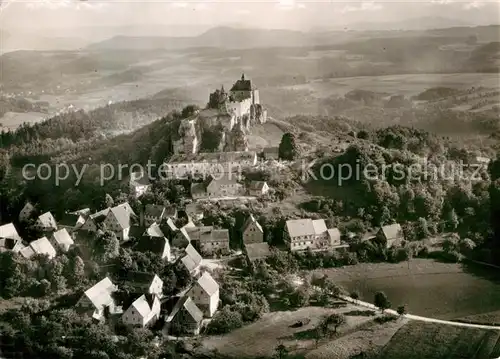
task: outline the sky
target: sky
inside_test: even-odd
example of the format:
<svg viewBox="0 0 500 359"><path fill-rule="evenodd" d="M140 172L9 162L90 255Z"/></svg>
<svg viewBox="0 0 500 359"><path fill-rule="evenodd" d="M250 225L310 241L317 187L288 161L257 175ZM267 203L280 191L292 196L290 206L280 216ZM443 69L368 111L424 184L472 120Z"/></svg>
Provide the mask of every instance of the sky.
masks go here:
<svg viewBox="0 0 500 359"><path fill-rule="evenodd" d="M0 28L9 32L25 29L42 32L48 29L57 29L64 37L79 27L169 25L216 26L234 24L249 27L303 29L353 24L362 22L401 21L407 19L428 16L437 16L451 18L475 24L483 24L500 23L500 0L407 0L391 1L283 0L279 1L265 0L243 1L229 0L205 1L133 0L0 0Z"/></svg>

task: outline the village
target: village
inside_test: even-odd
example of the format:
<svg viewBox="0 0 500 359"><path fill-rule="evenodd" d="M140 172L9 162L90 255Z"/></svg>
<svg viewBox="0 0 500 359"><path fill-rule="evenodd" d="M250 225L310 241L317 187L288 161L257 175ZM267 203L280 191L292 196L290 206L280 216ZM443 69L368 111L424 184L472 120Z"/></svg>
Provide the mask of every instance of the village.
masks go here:
<svg viewBox="0 0 500 359"><path fill-rule="evenodd" d="M231 248L229 229L202 225L204 214L202 203L223 202L241 203L266 197L272 188L264 181L243 181L243 172L262 165L279 166L286 162L281 159L278 147L270 147L260 151L243 151L200 153L196 149L175 154L165 163L167 171L167 181L182 178L191 178L190 197L183 208L153 204L144 205L138 214L125 202L91 213L89 208L68 212L62 217L57 219L49 212L39 214L35 205L27 202L19 214L18 222L22 225L32 220L34 229L45 235L29 243L21 238L13 223L0 225L0 251L15 253L27 259L42 255L50 260L76 246L81 251L91 251L89 238L95 238L107 231L113 232L122 247L134 242L134 250L159 255L165 262L182 264L191 277L191 286L181 289L172 299L163 294L163 283L158 274L130 272L125 283L115 283L108 275L84 291L76 306L79 313L87 315L99 322L118 320L130 327L161 327L165 334L182 332L197 335L220 308L219 285L207 269L211 264L226 263L235 258L242 258L251 271L256 261L265 259L275 250L283 250L291 252L348 250L351 235L342 232L337 228L329 228L323 219L299 218L287 220L285 227L285 248L273 248L265 240L263 227L250 213L240 229L241 237L234 241L242 244L241 248ZM233 102L228 111L234 118L234 123L243 123L250 117L251 107L258 103L258 93L243 76L230 91L230 99L239 98L239 107ZM403 232L399 223L381 227L378 233L367 236L365 240L382 237L389 247L397 245L403 240ZM151 181L144 172L135 172L130 175L129 187L131 196L139 198L150 191ZM123 308L113 294L124 286L131 289L132 303ZM183 225L179 227L175 224L182 218ZM221 107L225 103L224 99L217 101Z"/></svg>

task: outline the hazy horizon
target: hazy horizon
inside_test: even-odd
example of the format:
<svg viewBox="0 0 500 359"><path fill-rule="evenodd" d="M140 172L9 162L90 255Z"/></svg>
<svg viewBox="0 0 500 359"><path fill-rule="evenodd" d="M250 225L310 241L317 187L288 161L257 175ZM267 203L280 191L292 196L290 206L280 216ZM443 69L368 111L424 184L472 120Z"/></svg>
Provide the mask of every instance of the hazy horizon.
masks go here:
<svg viewBox="0 0 500 359"><path fill-rule="evenodd" d="M146 0L142 1L98 0L79 1L71 0L20 0L4 2L0 6L0 28L10 33L23 32L35 32L39 35L70 37L77 36L95 29L96 35L104 27L129 27L131 31L149 28L154 32L156 28L165 28L166 33L158 34L175 36L175 33L169 33L168 28L185 28L187 33L179 36L193 35L217 26L234 26L275 29L307 30L317 28L333 29L368 23L402 23L424 17L443 18L450 21L450 25L474 26L496 24L500 23L500 1L479 1L433 0L424 2L408 1L339 1L321 2L285 0L279 1L258 1L248 2L223 0L217 1L186 1L182 2Z"/></svg>

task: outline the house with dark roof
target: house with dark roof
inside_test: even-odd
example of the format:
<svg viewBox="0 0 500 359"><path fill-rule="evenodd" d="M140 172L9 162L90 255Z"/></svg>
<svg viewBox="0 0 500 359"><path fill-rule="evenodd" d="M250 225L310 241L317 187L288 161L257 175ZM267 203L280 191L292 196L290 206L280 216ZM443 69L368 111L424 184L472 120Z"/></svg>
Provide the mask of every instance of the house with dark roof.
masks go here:
<svg viewBox="0 0 500 359"><path fill-rule="evenodd" d="M217 310L219 305L219 285L208 272L204 272L198 279L192 287L187 293L188 296L190 296L199 309L203 312L204 316L211 318Z"/></svg>
<svg viewBox="0 0 500 359"><path fill-rule="evenodd" d="M266 181L252 181L249 183L248 190L248 195L258 197L266 194L269 190L270 189Z"/></svg>
<svg viewBox="0 0 500 359"><path fill-rule="evenodd" d="M163 259L169 262L172 260L171 248L168 240L164 237L159 237L141 236L138 240L134 248L137 251L145 253L150 252L159 255Z"/></svg>
<svg viewBox="0 0 500 359"><path fill-rule="evenodd" d="M265 160L279 160L279 147L266 147L268 148L264 148L262 154Z"/></svg>
<svg viewBox="0 0 500 359"><path fill-rule="evenodd" d="M127 310L123 313L122 318L123 323L130 326L137 327L145 327L154 325L158 321L160 317L161 309L161 303L159 299L156 295L152 294L143 294L133 302Z"/></svg>
<svg viewBox="0 0 500 359"><path fill-rule="evenodd" d="M51 237L51 241L54 245L55 247L60 249L63 252L68 252L70 248L74 245L74 241L72 237L69 233L65 228L63 228L53 233Z"/></svg>
<svg viewBox="0 0 500 359"><path fill-rule="evenodd" d="M386 243L387 248L400 245L404 238L404 233L402 228L399 223L395 223L390 225L382 226L375 236L379 239Z"/></svg>
<svg viewBox="0 0 500 359"><path fill-rule="evenodd" d="M244 188L243 184L238 181L239 180L238 176L228 173L221 176L214 176L210 178L206 187L206 194L208 198L232 197L244 195Z"/></svg>
<svg viewBox="0 0 500 359"><path fill-rule="evenodd" d="M76 305L76 309L78 313L89 315L94 319L98 321L105 321L109 315L120 314L122 313L122 308L116 305L113 295L118 289L108 277L107 277L102 280L84 292L84 293Z"/></svg>
<svg viewBox="0 0 500 359"><path fill-rule="evenodd" d="M154 294L161 298L163 295L163 282L158 275L150 273L142 272L132 271L127 273L127 277L122 284L128 288L134 293L145 293Z"/></svg>
<svg viewBox="0 0 500 359"><path fill-rule="evenodd" d="M202 207L199 203L190 203L186 205L185 210L186 214L192 219L196 221L197 220L202 220L204 216L204 211Z"/></svg>
<svg viewBox="0 0 500 359"><path fill-rule="evenodd" d="M243 244L260 243L264 241L264 234L263 230L261 226L251 213L244 223L242 229L243 240Z"/></svg>
<svg viewBox="0 0 500 359"><path fill-rule="evenodd" d="M255 243L245 244L244 249L244 253L248 264L252 264L258 260L263 260L271 255L269 244L266 242Z"/></svg>
<svg viewBox="0 0 500 359"><path fill-rule="evenodd" d="M144 222L144 226L150 226L153 222L160 223L164 219L162 218L166 218L166 209L163 205L148 204L147 206L146 204L143 214Z"/></svg>
<svg viewBox="0 0 500 359"><path fill-rule="evenodd" d="M79 229L83 226L86 220L84 216L82 214L74 213L65 213L57 222L58 228L61 229L65 229L70 233Z"/></svg>
<svg viewBox="0 0 500 359"><path fill-rule="evenodd" d="M202 325L203 317L203 313L195 304L191 297L185 295L179 299L166 319L165 324L164 331L176 335L189 334L194 335L198 335Z"/></svg>
<svg viewBox="0 0 500 359"><path fill-rule="evenodd" d="M21 210L18 218L20 223L25 222L26 222L35 215L36 211L36 207L29 202L26 202L22 209Z"/></svg>

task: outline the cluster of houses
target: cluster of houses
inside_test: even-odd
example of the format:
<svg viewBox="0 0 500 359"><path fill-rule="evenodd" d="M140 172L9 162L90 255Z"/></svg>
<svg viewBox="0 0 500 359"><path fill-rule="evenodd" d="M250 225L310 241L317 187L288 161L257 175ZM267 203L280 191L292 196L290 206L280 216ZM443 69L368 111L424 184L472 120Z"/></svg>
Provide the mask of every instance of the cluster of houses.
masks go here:
<svg viewBox="0 0 500 359"><path fill-rule="evenodd" d="M127 202L91 214L88 209L67 213L57 221L51 213L47 212L35 217L34 227L45 235L30 243L25 244L12 223L0 226L0 252L11 251L29 259L38 254L45 255L52 259L60 253L68 252L75 243L76 235L82 232L94 237L102 230L112 231L122 244L135 237L134 250L155 253L168 262L179 262L186 268L193 280L193 285L181 292L165 320L164 329L170 331L180 327L194 334L198 333L205 322L214 315L219 305L219 286L208 271L202 270L203 255L230 255L230 235L228 229L219 229L212 226L196 226L193 221L203 219L203 209L197 202L186 205L187 223L179 229L175 224L179 214L176 208L152 204L146 205L138 216ZM77 306L79 312L86 313L98 321L105 321L109 318L120 318L126 325L143 327L155 325L161 317L163 304L172 298L165 298L162 291L163 283L160 277L153 274L132 272L124 283L114 283L108 276L84 292ZM320 251L348 247L347 243L343 242L338 228L328 228L324 219L288 219L285 226L287 247L291 251L316 250ZM264 259L271 254L270 247L264 239L264 229L251 213L241 228L244 255L250 268L255 261ZM398 223L381 227L377 233L369 238L381 237L385 239L388 247L399 245L404 238L402 228ZM34 217L35 207L27 202L19 216L19 222L25 222ZM120 302L115 294L125 287L134 300L130 303Z"/></svg>

